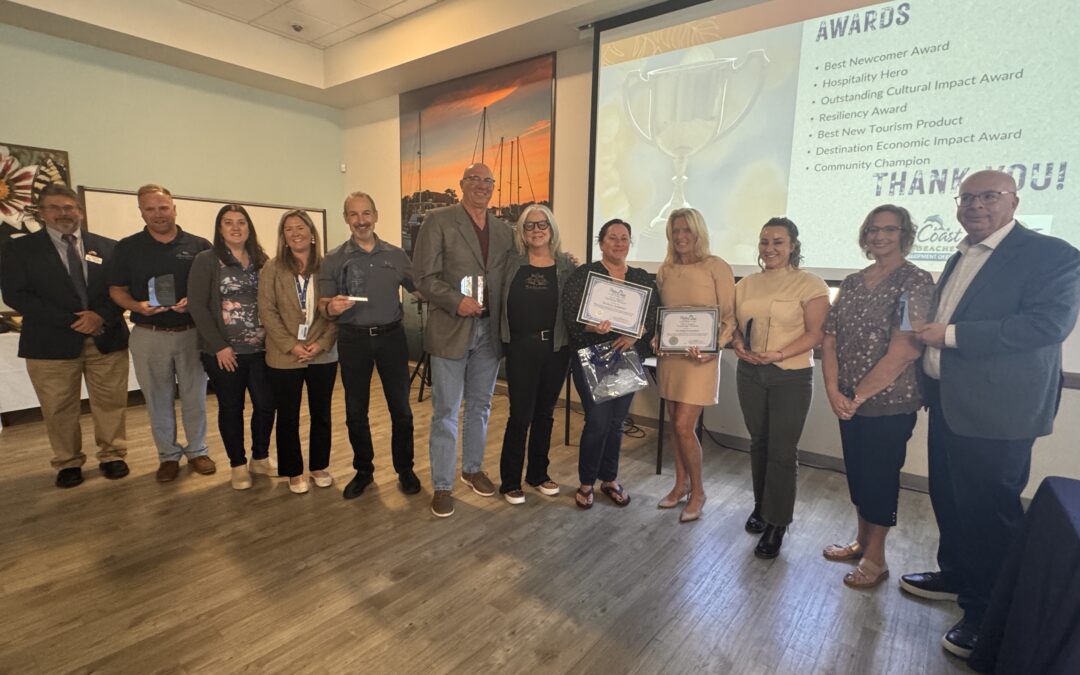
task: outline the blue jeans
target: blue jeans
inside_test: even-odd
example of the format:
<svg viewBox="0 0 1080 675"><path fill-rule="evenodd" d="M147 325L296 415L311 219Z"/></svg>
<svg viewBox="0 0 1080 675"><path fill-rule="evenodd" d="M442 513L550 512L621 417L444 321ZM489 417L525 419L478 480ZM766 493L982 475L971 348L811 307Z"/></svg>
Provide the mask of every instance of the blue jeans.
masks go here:
<svg viewBox="0 0 1080 675"><path fill-rule="evenodd" d="M482 467L491 403L500 359L491 341L491 318L476 319L471 340L463 357L458 360L431 356L432 378L432 417L430 425L429 446L433 488L437 490L451 490L454 482L459 411L464 396L464 419L462 425L462 472L467 473L479 472Z"/></svg>
<svg viewBox="0 0 1080 675"><path fill-rule="evenodd" d="M623 423L629 413L634 397L633 393L598 404L594 402L579 359L572 351L571 372L584 412L585 422L579 445L579 480L581 485L592 485L598 479L604 482L613 482L617 480L621 448Z"/></svg>
<svg viewBox="0 0 1080 675"><path fill-rule="evenodd" d="M194 328L181 332L154 331L138 326L132 330L129 345L137 380L147 405L152 431L160 462L177 461L183 456L190 458L207 455L206 436L206 376L197 347L197 332ZM182 416L187 445L177 443L177 426L174 404L177 387L180 395Z"/></svg>

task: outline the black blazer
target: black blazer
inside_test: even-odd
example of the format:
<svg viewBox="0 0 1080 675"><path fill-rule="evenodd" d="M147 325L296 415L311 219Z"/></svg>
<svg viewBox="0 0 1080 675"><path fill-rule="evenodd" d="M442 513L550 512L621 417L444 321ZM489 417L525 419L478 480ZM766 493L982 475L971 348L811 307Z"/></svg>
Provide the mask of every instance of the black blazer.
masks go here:
<svg viewBox="0 0 1080 675"><path fill-rule="evenodd" d="M80 355L86 335L69 328L81 308L77 293L65 266L47 231L43 228L38 232L12 240L0 250L0 286L5 303L22 314L23 318L18 355L23 358L46 359L71 359ZM101 263L86 261L89 308L104 318L104 333L95 338L95 344L102 354L127 348L129 331L123 317L123 310L112 302L108 294L105 268L110 262L116 241L84 231L82 235L85 252L101 258Z"/></svg>

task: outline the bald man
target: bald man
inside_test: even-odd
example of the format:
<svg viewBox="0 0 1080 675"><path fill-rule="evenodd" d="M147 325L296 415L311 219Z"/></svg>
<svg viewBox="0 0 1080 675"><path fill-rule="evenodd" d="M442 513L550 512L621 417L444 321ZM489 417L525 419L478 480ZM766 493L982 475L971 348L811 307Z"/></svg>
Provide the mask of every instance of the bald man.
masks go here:
<svg viewBox="0 0 1080 675"><path fill-rule="evenodd" d="M502 276L504 264L514 245L512 228L487 210L495 183L490 168L480 163L467 166L460 182L462 201L457 204L428 212L414 249L413 275L420 292L430 304L423 347L431 356L433 413L430 428L429 447L434 493L431 509L436 517L447 517L455 513L452 492L457 462L458 411L464 398L461 479L478 495L489 497L495 495L495 487L482 468L488 420L501 352L499 329Z"/></svg>
<svg viewBox="0 0 1080 675"><path fill-rule="evenodd" d="M965 616L943 636L943 647L953 654L966 658L975 646L994 583L1023 518L1020 496L1028 480L1034 439L1051 433L1062 386L1062 344L1075 325L1080 297L1080 252L1062 240L1036 233L1014 220L1019 201L1017 184L1007 173L980 170L963 181L957 198L957 217L967 234L944 269L936 288L936 319L918 332L926 348L923 358L924 396L930 411L928 444L930 493L939 530L938 571L903 576L899 585L907 592L929 599L957 599Z"/></svg>

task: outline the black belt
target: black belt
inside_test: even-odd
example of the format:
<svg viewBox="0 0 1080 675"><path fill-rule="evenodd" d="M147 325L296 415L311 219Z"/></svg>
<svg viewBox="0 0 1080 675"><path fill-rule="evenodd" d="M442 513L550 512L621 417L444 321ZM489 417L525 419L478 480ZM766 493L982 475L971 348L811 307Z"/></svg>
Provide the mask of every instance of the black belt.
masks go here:
<svg viewBox="0 0 1080 675"><path fill-rule="evenodd" d="M488 308L483 308L481 315L477 318L489 318L490 314Z"/></svg>
<svg viewBox="0 0 1080 675"><path fill-rule="evenodd" d="M553 329L546 329L546 330L523 332L517 332L511 333L511 339L526 340L537 340L545 342L553 340Z"/></svg>
<svg viewBox="0 0 1080 675"><path fill-rule="evenodd" d="M195 327L191 324L181 326L160 326L152 324L136 323L133 325L138 328L142 328L155 331L175 333L184 332Z"/></svg>
<svg viewBox="0 0 1080 675"><path fill-rule="evenodd" d="M394 322L378 326L356 326L348 324L339 325L339 329L344 329L355 330L361 334L365 334L372 337L382 335L398 329L401 325L401 321L399 320Z"/></svg>

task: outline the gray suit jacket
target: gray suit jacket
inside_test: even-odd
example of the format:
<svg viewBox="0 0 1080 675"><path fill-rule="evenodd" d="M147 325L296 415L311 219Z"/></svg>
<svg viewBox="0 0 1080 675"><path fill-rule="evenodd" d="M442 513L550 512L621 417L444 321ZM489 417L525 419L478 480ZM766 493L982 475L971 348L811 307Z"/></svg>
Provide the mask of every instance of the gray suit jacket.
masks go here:
<svg viewBox="0 0 1080 675"><path fill-rule="evenodd" d="M426 300L430 303L423 347L431 355L443 358L458 359L464 356L470 342L476 319L458 316L457 308L464 296L460 291L461 278L470 275L482 275L486 277L485 295L491 323L490 339L497 355L502 353L498 328L501 324L502 289L506 258L514 252L513 229L506 223L488 211L486 226L489 230L489 250L486 265L470 218L461 203L429 212L420 230L414 250L413 265L414 281Z"/></svg>
<svg viewBox="0 0 1080 675"><path fill-rule="evenodd" d="M951 430L963 436L1005 440L1033 438L1050 434L1062 387L1062 343L1075 327L1080 299L1080 252L1065 241L1034 232L1017 223L974 278L952 315L958 347L942 349L940 390L942 411ZM958 253L949 260L937 286L939 294L960 257Z"/></svg>

